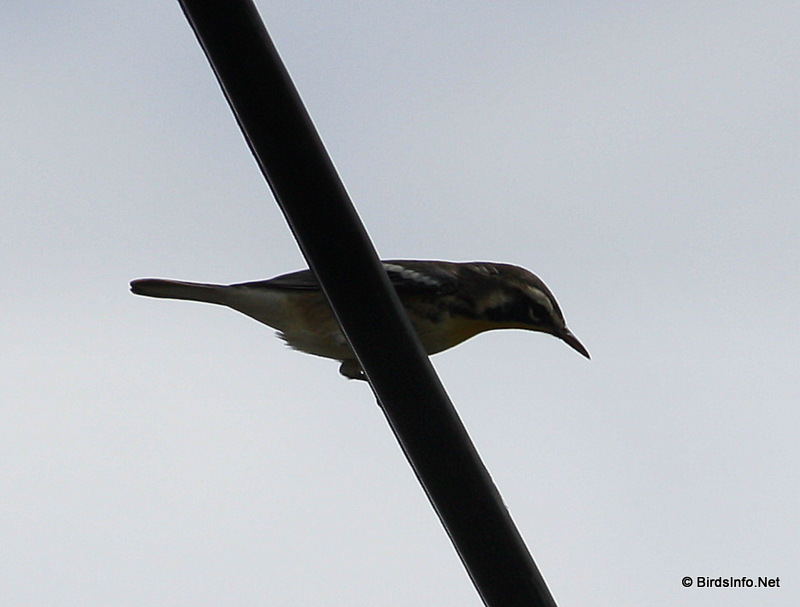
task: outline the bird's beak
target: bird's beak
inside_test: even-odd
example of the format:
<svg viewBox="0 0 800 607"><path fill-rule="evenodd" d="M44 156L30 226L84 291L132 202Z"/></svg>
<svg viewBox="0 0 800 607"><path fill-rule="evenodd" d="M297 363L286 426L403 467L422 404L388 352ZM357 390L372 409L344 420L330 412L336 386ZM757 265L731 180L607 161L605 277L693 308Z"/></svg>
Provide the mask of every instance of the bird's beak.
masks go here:
<svg viewBox="0 0 800 607"><path fill-rule="evenodd" d="M558 336L566 343L578 352L584 356L588 359L591 358L587 350L581 343L569 330L565 328L563 332Z"/></svg>

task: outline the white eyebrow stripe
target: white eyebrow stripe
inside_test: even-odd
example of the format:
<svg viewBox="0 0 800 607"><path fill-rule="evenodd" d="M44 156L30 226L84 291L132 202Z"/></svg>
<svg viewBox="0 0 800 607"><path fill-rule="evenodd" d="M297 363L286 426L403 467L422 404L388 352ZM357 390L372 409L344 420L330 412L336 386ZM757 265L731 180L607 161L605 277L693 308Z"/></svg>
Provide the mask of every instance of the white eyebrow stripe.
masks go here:
<svg viewBox="0 0 800 607"><path fill-rule="evenodd" d="M553 304L551 300L541 291L539 289L527 288L526 291L529 297L542 307L549 312L553 312Z"/></svg>
<svg viewBox="0 0 800 607"><path fill-rule="evenodd" d="M429 286L440 286L441 282L433 277L397 264L383 263L385 271L397 274L402 278L423 284Z"/></svg>

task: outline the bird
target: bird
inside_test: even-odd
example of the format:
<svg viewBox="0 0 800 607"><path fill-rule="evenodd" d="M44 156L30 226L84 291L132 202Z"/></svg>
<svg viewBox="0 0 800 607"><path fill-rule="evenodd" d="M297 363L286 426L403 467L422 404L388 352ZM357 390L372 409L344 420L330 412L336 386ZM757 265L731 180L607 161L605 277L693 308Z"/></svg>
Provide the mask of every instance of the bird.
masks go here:
<svg viewBox="0 0 800 607"><path fill-rule="evenodd" d="M567 327L563 314L553 294L539 277L524 268L506 263L414 260L386 260L381 262L428 355L446 350L486 331L498 329L524 329L554 335L589 360L589 352ZM310 354L340 361L340 373L347 378L365 380L365 375L337 322L313 272L307 269L264 280L224 285L151 278L133 280L129 285L134 294L151 297L204 302L227 306L277 330L279 335L291 348Z"/></svg>

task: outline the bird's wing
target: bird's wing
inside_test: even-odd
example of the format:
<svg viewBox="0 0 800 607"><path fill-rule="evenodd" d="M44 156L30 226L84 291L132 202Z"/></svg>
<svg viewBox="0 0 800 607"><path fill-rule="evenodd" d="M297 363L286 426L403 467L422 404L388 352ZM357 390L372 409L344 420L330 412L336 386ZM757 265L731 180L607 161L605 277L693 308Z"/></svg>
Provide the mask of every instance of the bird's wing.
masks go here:
<svg viewBox="0 0 800 607"><path fill-rule="evenodd" d="M444 294L454 292L457 285L456 264L433 264L422 261L382 261L383 266L396 290L401 293L419 293ZM234 286L254 288L267 288L283 290L298 290L302 291L319 290L319 285L314 274L309 269L286 274L268 280L242 283Z"/></svg>
<svg viewBox="0 0 800 607"><path fill-rule="evenodd" d="M412 293L449 294L455 292L458 280L457 271L457 264L445 262L434 263L422 261L413 261L401 260L399 261L382 261L383 266L396 290L400 293Z"/></svg>
<svg viewBox="0 0 800 607"><path fill-rule="evenodd" d="M321 290L315 276L311 270L307 269L286 274L267 280L242 283L231 286L254 288L266 288L284 290L295 290L316 291Z"/></svg>

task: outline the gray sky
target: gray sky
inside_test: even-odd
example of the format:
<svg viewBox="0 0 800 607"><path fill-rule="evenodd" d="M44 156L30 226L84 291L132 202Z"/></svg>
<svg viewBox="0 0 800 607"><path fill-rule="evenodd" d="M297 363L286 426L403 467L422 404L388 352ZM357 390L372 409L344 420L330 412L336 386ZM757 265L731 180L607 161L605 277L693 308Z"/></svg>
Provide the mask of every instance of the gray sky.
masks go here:
<svg viewBox="0 0 800 607"><path fill-rule="evenodd" d="M800 12L795 2L543 3L353 3L314 1L258 5L381 256L517 262L539 274L555 292L571 327L594 355L590 362L552 338L516 330L484 335L432 359L560 605L794 606L800 604L799 253L800 131L798 83ZM134 298L126 283L144 275L228 283L258 279L304 267L304 262L251 156L177 2L5 2L2 8L0 126L3 293L0 297L0 588L9 606L327 605L481 605L477 595L366 386L339 377L336 363L291 352L264 327L220 307ZM682 577L780 577L780 589L683 588Z"/></svg>

